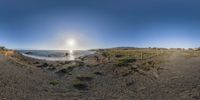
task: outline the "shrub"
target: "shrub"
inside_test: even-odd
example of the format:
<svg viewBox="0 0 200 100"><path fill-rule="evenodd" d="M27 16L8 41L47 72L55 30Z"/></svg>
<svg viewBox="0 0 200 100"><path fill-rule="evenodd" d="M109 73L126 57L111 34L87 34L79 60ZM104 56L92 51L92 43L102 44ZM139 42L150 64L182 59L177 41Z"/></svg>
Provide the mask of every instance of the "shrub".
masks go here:
<svg viewBox="0 0 200 100"><path fill-rule="evenodd" d="M116 54L115 56L116 58L120 58L124 56L120 54Z"/></svg>
<svg viewBox="0 0 200 100"><path fill-rule="evenodd" d="M36 66L40 68L45 68L49 66L49 64L45 63L41 64L43 65Z"/></svg>
<svg viewBox="0 0 200 100"><path fill-rule="evenodd" d="M73 87L79 90L88 90L88 86L80 81L79 80L75 80L73 83Z"/></svg>
<svg viewBox="0 0 200 100"><path fill-rule="evenodd" d="M57 73L66 74L70 72L75 68L71 66L68 67L63 69L62 69L55 73Z"/></svg>
<svg viewBox="0 0 200 100"><path fill-rule="evenodd" d="M120 67L123 66L129 66L130 64L131 63L136 62L136 59L132 58L123 58L125 59L120 59L118 64L116 65Z"/></svg>
<svg viewBox="0 0 200 100"><path fill-rule="evenodd" d="M59 82L58 80L54 80L50 82L49 83L49 84L54 86L60 83Z"/></svg>
<svg viewBox="0 0 200 100"><path fill-rule="evenodd" d="M108 52L104 52L101 54L105 57L110 57L110 54Z"/></svg>
<svg viewBox="0 0 200 100"><path fill-rule="evenodd" d="M81 81L91 81L93 79L93 75L91 74L79 74L81 75L77 75L76 78Z"/></svg>
<svg viewBox="0 0 200 100"><path fill-rule="evenodd" d="M145 71L149 71L150 69L155 67L155 62L153 61L146 61L143 63L142 64L140 67L141 69Z"/></svg>
<svg viewBox="0 0 200 100"><path fill-rule="evenodd" d="M124 77L129 75L131 72L130 70L126 70L128 71L123 71L121 75Z"/></svg>
<svg viewBox="0 0 200 100"><path fill-rule="evenodd" d="M94 72L95 75L104 75L100 72Z"/></svg>

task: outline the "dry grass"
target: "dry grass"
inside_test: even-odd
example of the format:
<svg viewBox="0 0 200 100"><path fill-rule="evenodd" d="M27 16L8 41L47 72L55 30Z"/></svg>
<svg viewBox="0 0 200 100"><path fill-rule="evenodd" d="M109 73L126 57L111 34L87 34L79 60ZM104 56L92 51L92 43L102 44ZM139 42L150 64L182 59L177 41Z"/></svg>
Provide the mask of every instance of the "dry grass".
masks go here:
<svg viewBox="0 0 200 100"><path fill-rule="evenodd" d="M182 56L191 57L195 57L200 56L200 51L194 50L156 50L152 49L138 50L116 50L110 49L112 50L109 50L102 52L102 55L106 57L119 59L124 58L133 58L139 60L144 60L159 56L164 55L169 55L174 54Z"/></svg>
<svg viewBox="0 0 200 100"><path fill-rule="evenodd" d="M103 56L108 57L121 58L125 57L129 57L137 59L145 59L153 57L153 56L157 56L163 53L165 51L159 50L109 50L107 51L105 53L105 50L102 54Z"/></svg>

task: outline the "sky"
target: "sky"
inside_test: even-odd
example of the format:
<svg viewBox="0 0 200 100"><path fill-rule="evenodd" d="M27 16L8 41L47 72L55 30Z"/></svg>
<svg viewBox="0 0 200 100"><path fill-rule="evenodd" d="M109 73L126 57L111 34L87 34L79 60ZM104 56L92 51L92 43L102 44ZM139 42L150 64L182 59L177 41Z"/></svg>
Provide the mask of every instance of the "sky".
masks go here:
<svg viewBox="0 0 200 100"><path fill-rule="evenodd" d="M56 50L73 48L74 49L87 49L100 48L123 47L154 47L177 48L191 48L200 46L200 11L200 0L0 0L0 45L2 45L12 49L49 49ZM73 40L77 43L72 47L69 47L69 40Z"/></svg>

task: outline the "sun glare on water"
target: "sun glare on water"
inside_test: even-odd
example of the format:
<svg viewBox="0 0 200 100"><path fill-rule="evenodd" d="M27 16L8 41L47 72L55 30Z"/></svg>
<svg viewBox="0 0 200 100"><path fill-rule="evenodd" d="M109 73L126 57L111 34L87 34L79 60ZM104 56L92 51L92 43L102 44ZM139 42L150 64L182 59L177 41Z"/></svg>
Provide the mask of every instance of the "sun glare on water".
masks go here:
<svg viewBox="0 0 200 100"><path fill-rule="evenodd" d="M71 38L72 39L68 39L66 42L69 52L69 60L74 60L75 58L73 54L73 51L77 43L76 44L76 40Z"/></svg>

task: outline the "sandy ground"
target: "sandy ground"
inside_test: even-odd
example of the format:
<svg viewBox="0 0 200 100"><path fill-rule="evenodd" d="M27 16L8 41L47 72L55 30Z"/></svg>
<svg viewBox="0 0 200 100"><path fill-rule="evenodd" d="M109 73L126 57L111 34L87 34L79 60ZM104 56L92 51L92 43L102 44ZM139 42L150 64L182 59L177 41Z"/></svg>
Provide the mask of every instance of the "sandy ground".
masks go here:
<svg viewBox="0 0 200 100"><path fill-rule="evenodd" d="M73 65L72 62L47 62L47 66L44 61L31 60L24 58L23 59L15 58L11 58L0 56L0 100L200 100L200 57L189 57L173 55L168 56L162 56L150 59L149 61L152 61L154 66L148 71L136 66L144 66L140 62L132 63L131 68L125 67L117 67L111 62L104 64L91 65L86 63L84 64L80 63ZM77 67L68 67L72 65Z"/></svg>

